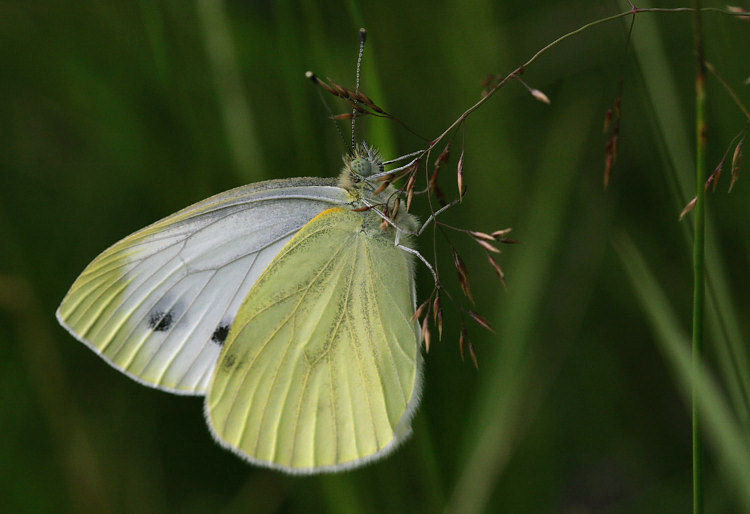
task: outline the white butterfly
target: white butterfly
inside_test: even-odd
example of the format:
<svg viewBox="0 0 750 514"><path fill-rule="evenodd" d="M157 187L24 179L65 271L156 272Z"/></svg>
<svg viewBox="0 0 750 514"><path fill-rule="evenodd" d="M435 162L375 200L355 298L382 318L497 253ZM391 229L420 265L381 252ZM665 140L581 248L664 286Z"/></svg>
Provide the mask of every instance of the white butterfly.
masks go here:
<svg viewBox="0 0 750 514"><path fill-rule="evenodd" d="M121 240L94 259L74 283L56 313L60 323L112 365L145 385L179 394L206 395L206 418L217 441L251 462L297 474L344 470L384 456L410 433L410 421L419 401L422 362L418 324L413 318L416 298L408 237L399 232L415 230L415 219L403 212L394 216L384 231L382 207L398 195L392 185L376 195L377 182L368 180L384 170L378 153L363 145L353 153L338 179L302 178L262 182L230 190L188 207Z"/></svg>

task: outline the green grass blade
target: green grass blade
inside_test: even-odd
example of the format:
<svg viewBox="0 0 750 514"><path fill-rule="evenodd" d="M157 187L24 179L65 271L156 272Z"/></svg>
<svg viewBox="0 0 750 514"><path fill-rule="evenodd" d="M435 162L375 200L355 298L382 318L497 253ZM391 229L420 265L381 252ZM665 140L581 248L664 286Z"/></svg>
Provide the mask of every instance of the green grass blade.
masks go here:
<svg viewBox="0 0 750 514"><path fill-rule="evenodd" d="M543 311L547 284L554 276L554 258L562 241L567 210L575 187L578 168L576 164L581 158L583 138L568 139L565 134L583 129L570 129L578 123L586 123L590 116L585 107L571 101L570 105L560 115L546 141L535 193L527 205L528 211L518 218L525 219L524 243L534 247L524 256L523 265L509 272L512 279L512 289L506 311L495 317L513 321L502 325L495 341L501 346L487 365L480 364L480 374L485 369L489 371L472 417L473 429L467 427L467 441L464 446L467 457L459 473L457 484L445 512L477 513L486 510L495 486L520 436L524 426L532 416L535 407L551 379L549 370L543 363L544 352L534 331Z"/></svg>
<svg viewBox="0 0 750 514"><path fill-rule="evenodd" d="M727 480L733 485L739 500L746 510L750 510L750 447L742 429L715 380L701 362L693 366L688 338L657 279L651 272L635 246L626 236L620 236L614 243L632 286L655 335L656 344L671 368L688 404L692 389L696 399L708 437L719 461L725 466Z"/></svg>

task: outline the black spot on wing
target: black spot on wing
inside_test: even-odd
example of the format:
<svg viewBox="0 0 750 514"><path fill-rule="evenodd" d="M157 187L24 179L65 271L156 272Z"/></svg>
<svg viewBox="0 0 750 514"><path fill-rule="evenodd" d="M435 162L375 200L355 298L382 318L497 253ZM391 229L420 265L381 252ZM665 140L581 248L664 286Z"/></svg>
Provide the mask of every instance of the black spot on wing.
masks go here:
<svg viewBox="0 0 750 514"><path fill-rule="evenodd" d="M219 346L223 345L228 335L230 328L230 324L228 323L222 322L214 331L211 337L211 341L219 345Z"/></svg>
<svg viewBox="0 0 750 514"><path fill-rule="evenodd" d="M148 327L157 332L164 332L170 329L174 323L174 317L172 312L166 312L159 310L154 310L149 314Z"/></svg>

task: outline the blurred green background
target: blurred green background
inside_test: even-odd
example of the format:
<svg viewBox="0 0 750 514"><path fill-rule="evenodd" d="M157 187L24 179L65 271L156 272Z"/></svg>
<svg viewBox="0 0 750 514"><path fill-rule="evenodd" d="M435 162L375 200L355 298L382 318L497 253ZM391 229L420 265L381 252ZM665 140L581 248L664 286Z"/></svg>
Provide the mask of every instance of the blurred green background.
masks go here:
<svg viewBox="0 0 750 514"><path fill-rule="evenodd" d="M479 98L484 75L509 72L553 39L585 23L629 8L616 2L504 1L393 2L143 1L7 1L0 4L0 386L0 509L4 512L687 512L691 504L690 409L680 384L681 373L654 325L671 319L687 334L691 311L690 218L678 223L677 215L693 194L693 52L690 14L644 14L636 20L633 44L623 66L628 19L603 24L557 46L526 70L523 79L551 97L550 107L534 100L519 83L511 83L469 118L466 128L466 201L445 218L458 225L489 231L511 226L522 245L507 247L499 258L509 281L504 291L479 248L466 238L450 235L468 265L478 310L493 321L496 335L469 324L480 370L459 359L457 312L446 306L446 331L426 357L426 385L411 439L391 457L356 471L330 476L292 477L248 465L213 443L203 419L201 399L177 397L141 386L108 366L56 323L54 312L71 283L97 253L129 233L194 202L231 187L269 178L336 175L344 148L305 70L353 87L358 27L369 29L361 89L425 137L434 138ZM744 507L742 464L748 442L748 384L750 188L742 178L728 196L728 163L718 192L708 196L708 259L711 288L707 361L728 417L714 418L736 441L708 431L706 501L710 512L739 512ZM709 12L704 16L707 57L748 104L750 24ZM746 120L714 77L709 78L709 166L715 166ZM615 99L619 77L625 77L619 156L609 190L603 192L604 114ZM364 119L364 137L390 157L422 148L421 141L390 121ZM444 190L452 195L460 138L442 175ZM442 274L459 297L449 256L444 244L438 258ZM644 292L647 285L663 289L674 317L648 304L659 295ZM422 267L418 290L428 294L432 280ZM639 275L634 255L648 264L654 279Z"/></svg>

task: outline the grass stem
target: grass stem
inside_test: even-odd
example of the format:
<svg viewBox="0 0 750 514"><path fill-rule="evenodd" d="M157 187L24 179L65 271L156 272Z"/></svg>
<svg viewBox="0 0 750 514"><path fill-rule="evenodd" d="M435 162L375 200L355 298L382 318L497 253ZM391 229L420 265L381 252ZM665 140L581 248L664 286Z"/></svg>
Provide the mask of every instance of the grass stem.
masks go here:
<svg viewBox="0 0 750 514"><path fill-rule="evenodd" d="M702 33L700 0L694 0L694 41L697 64L695 89L696 113L695 121L696 133L696 200L693 251L693 272L694 280L693 303L692 348L693 367L697 369L701 364L704 326L705 282L704 240L705 230L705 182L707 129L705 115L706 91L706 69ZM703 441L700 416L695 391L693 384L692 406L693 484L693 514L703 514Z"/></svg>

